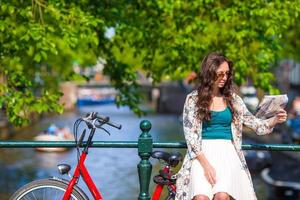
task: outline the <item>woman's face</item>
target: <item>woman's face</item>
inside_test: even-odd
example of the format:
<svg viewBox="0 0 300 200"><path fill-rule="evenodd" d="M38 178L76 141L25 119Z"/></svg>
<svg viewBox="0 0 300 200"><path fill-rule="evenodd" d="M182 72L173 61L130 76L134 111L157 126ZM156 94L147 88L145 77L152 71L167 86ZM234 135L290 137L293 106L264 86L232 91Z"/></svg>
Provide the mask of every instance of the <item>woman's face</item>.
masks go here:
<svg viewBox="0 0 300 200"><path fill-rule="evenodd" d="M230 72L229 67L227 62L223 62L218 68L216 71L216 77L215 86L219 88L223 88L230 74Z"/></svg>

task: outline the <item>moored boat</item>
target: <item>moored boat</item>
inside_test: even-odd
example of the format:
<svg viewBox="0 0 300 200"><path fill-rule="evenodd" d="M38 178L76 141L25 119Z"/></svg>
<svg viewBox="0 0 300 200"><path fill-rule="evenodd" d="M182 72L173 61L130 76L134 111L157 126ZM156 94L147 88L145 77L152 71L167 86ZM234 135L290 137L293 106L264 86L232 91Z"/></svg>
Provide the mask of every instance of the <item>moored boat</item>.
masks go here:
<svg viewBox="0 0 300 200"><path fill-rule="evenodd" d="M114 104L115 102L116 90L113 88L80 88L78 91L77 106L82 106L95 105Z"/></svg>
<svg viewBox="0 0 300 200"><path fill-rule="evenodd" d="M69 128L66 127L60 128L55 125L51 125L47 130L34 137L33 141L74 141L74 137ZM50 152L62 152L67 150L69 148L59 147L37 147L39 148L34 148L39 151Z"/></svg>
<svg viewBox="0 0 300 200"><path fill-rule="evenodd" d="M299 200L300 196L300 182L291 180L284 180L286 179L285 175L281 174L282 178L274 177L272 175L270 168L266 168L261 172L261 176L263 180L268 186L268 200ZM292 170L290 169L286 169L285 174L289 174L288 171Z"/></svg>
<svg viewBox="0 0 300 200"><path fill-rule="evenodd" d="M115 99L114 97L98 98L85 97L85 98L78 99L77 102L77 106L81 106L94 105L100 105L111 104L115 103Z"/></svg>
<svg viewBox="0 0 300 200"><path fill-rule="evenodd" d="M299 156L293 153L289 152L275 152L277 153L272 153L273 163L271 167L265 169L261 172L261 176L262 180L266 183L267 189L267 200L300 200L300 179Z"/></svg>

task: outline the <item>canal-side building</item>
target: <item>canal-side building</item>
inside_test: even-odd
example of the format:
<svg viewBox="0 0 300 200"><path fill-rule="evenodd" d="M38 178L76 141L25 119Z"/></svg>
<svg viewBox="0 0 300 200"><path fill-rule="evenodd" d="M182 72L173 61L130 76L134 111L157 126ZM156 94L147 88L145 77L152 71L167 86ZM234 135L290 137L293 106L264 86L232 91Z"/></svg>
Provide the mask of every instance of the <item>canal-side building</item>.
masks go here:
<svg viewBox="0 0 300 200"><path fill-rule="evenodd" d="M289 99L289 106L288 108L289 110L295 97L300 96L300 63L298 63L294 60L290 59L287 59L285 60L280 61L278 66L275 70L275 76L278 86L282 93L286 93L288 95Z"/></svg>

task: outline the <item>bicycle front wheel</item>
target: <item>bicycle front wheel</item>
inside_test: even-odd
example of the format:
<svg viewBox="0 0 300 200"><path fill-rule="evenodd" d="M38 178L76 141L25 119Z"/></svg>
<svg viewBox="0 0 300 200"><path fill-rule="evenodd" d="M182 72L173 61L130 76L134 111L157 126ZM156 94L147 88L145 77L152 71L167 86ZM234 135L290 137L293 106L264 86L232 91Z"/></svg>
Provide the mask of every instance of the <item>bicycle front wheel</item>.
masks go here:
<svg viewBox="0 0 300 200"><path fill-rule="evenodd" d="M18 190L14 193L10 199L11 200L60 200L62 199L67 187L67 183L62 180L50 179L42 179L40 180L34 181L29 183ZM71 196L70 200L88 200L88 197L76 186L74 186Z"/></svg>

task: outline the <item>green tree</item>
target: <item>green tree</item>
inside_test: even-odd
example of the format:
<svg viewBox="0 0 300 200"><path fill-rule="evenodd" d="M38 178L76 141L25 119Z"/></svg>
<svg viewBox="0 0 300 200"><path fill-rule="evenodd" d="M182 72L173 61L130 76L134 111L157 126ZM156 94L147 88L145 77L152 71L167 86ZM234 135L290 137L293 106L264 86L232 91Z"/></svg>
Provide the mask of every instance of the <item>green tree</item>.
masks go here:
<svg viewBox="0 0 300 200"><path fill-rule="evenodd" d="M119 9L120 17L116 26L116 35L112 42L112 46L125 54L134 51L132 56L142 61L141 67L156 82L165 79L179 79L185 77L191 70L198 71L200 61L209 51L222 51L235 62L235 82L240 86L249 76L253 81L254 85L270 93L279 93L277 89L272 86L274 79L271 69L275 63L283 46L281 39L290 26L294 26L299 12L299 1L264 1L260 0L242 1L194 1L190 2L174 0L176 1L136 1L129 3L124 2L125 8ZM114 71L107 67L107 73L118 76ZM124 65L124 68L133 69L132 65ZM120 78L125 82L129 79L125 76ZM108 59L115 62L116 57ZM130 46L132 51L127 51ZM122 62L122 57L117 61Z"/></svg>
<svg viewBox="0 0 300 200"><path fill-rule="evenodd" d="M127 104L136 114L142 114L138 106L141 100L138 94L139 86L137 82L136 70L142 70L157 83L163 80L180 79L186 76L191 70L198 71L199 63L205 54L212 51L222 51L235 62L235 80L237 84L242 84L249 76L253 81L255 86L271 93L279 92L272 85L274 77L270 70L283 51L283 45L282 41L290 27L297 27L296 22L300 7L300 0L269 1L263 0L252 0L246 1L230 0L226 1L216 0L197 0L193 1L169 0L146 1L140 0L129 1L125 0L96 1L88 0L81 1L35 0L31 2L12 0L0 0L1 5L0 22L0 72L3 80L0 89L0 105L5 105L7 114L12 122L20 125L26 118L26 111L35 111L39 112L56 111L62 112L61 107L57 104L59 96L58 86L61 81L77 78L72 72L71 63L76 57L83 65L95 63L97 57L105 58L107 62L104 72L111 77L111 82L120 92L117 101L118 105ZM105 38L105 30L112 26L115 30L114 38ZM43 85L38 84L33 81L37 73L42 77Z"/></svg>
<svg viewBox="0 0 300 200"><path fill-rule="evenodd" d="M292 23L288 28L281 39L281 43L283 47L281 53L281 57L293 59L297 61L300 61L300 56L299 51L300 53L300 24L298 23ZM297 16L299 17L295 20L299 22L300 20L300 16Z"/></svg>
<svg viewBox="0 0 300 200"><path fill-rule="evenodd" d="M0 93L0 107L4 106L9 120L15 124L20 125L28 122L30 112L37 112L39 113L51 111L62 112L62 106L57 103L61 95L57 87L61 81L70 80L78 78L73 72L72 67L72 63L75 59L81 61L81 64L91 64L95 63L97 56L95 53L99 43L98 35L95 31L100 27L104 27L104 23L87 12L82 11L75 3L67 4L61 1L51 1L47 2L41 1L4 1L0 0L0 74L1 78ZM38 78L43 81L34 81Z"/></svg>

